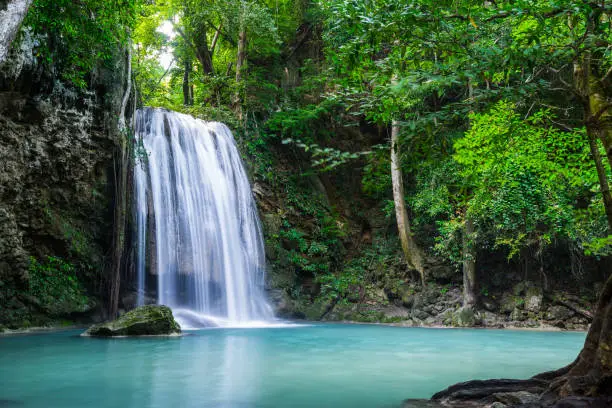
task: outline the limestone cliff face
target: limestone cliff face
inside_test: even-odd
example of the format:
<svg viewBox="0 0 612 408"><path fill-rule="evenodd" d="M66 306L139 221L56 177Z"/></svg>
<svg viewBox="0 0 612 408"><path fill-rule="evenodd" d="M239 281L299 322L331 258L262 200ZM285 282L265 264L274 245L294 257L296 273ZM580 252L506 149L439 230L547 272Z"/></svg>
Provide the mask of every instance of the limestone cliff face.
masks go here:
<svg viewBox="0 0 612 408"><path fill-rule="evenodd" d="M76 90L54 79L54 73L40 66L34 56L35 39L29 38L26 31L23 40L0 70L0 325L15 326L44 324L50 318L59 318L64 316L50 316L39 300L28 294L29 279L28 272L31 258L44 259L48 256L60 257L75 266L75 275L91 295L103 293L102 277L112 236L113 166L113 154L118 143L117 120L123 81L123 66L118 62L115 71L103 70L92 73L90 89Z"/></svg>

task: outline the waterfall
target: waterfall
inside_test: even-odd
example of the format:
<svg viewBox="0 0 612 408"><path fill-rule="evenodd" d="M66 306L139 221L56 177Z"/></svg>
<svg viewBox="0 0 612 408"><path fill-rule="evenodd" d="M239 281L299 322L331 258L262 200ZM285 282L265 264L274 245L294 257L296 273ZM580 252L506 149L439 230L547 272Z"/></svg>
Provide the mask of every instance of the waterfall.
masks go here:
<svg viewBox="0 0 612 408"><path fill-rule="evenodd" d="M230 325L272 319L273 315L264 295L265 257L262 232L250 185L231 131L224 124L199 120L190 116L159 109L146 108L137 112L136 123L136 165L134 171L136 232L137 238L136 263L139 305L144 303L148 279L157 279L157 303L172 307L180 323L189 325L212 324Z"/></svg>

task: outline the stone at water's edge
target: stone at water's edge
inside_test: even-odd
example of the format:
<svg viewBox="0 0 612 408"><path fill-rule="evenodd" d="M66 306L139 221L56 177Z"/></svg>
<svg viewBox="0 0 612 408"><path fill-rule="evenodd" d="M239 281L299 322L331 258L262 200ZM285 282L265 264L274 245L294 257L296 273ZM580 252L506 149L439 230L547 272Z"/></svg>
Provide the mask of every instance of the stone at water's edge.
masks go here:
<svg viewBox="0 0 612 408"><path fill-rule="evenodd" d="M137 308L126 313L114 321L93 325L82 335L86 336L103 337L126 336L163 335L172 335L181 333L180 325L176 322L173 316L172 311L169 307L160 305L145 305Z"/></svg>

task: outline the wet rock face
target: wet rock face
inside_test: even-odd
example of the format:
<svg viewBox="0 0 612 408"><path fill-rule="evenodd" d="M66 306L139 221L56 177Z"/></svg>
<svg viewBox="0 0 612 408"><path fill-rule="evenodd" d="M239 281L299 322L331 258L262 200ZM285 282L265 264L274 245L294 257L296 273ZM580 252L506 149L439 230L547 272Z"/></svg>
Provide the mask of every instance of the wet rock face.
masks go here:
<svg viewBox="0 0 612 408"><path fill-rule="evenodd" d="M101 275L111 238L112 177L113 153L118 140L115 123L115 107L119 100L121 82L111 74L98 75L98 80L107 83L95 83L96 91L74 90L40 73L41 69L34 66L20 67L18 71L11 69L11 64L20 64L18 55L0 67L0 325L19 326L26 322L33 325L45 325L45 311L41 310L35 299L26 294L29 283L28 270L31 256L42 261L48 256L58 257L75 266L77 276L85 279L84 285L90 288L99 287L85 275Z"/></svg>
<svg viewBox="0 0 612 408"><path fill-rule="evenodd" d="M91 326L83 335L85 336L100 337L132 336L153 335L175 335L181 333L181 328L174 318L171 309L166 306L158 305L145 305L137 308L131 311L126 313L114 321Z"/></svg>

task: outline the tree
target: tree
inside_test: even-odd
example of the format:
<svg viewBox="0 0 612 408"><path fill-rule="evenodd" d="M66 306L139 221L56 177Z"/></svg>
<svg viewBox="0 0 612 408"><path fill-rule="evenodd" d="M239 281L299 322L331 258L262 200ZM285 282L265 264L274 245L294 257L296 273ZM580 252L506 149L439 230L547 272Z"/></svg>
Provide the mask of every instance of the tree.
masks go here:
<svg viewBox="0 0 612 408"><path fill-rule="evenodd" d="M425 272L423 262L423 255L414 238L405 202L405 196L403 178L399 157L399 141L400 127L397 121L393 121L391 133L391 171L396 219L401 244L405 259L408 265L419 273L422 285L425 286Z"/></svg>

